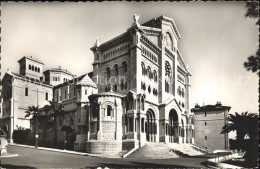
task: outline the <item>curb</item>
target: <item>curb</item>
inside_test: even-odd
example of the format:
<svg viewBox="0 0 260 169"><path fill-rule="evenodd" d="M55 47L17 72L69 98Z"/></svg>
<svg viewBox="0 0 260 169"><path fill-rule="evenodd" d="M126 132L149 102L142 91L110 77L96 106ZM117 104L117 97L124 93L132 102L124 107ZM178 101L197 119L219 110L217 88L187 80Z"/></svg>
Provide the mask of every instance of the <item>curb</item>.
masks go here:
<svg viewBox="0 0 260 169"><path fill-rule="evenodd" d="M51 148L43 147L39 147L36 149L41 150L43 150L57 152L71 154L85 156L95 157L106 158L123 158L121 157L107 157L102 155L96 154L92 154L79 152L67 150L63 150ZM11 143L7 145L14 146L23 147L28 148L35 149L35 146L23 145L21 144Z"/></svg>
<svg viewBox="0 0 260 169"><path fill-rule="evenodd" d="M4 158L15 157L19 155L17 154L9 154L11 155L1 156L0 157L0 158Z"/></svg>

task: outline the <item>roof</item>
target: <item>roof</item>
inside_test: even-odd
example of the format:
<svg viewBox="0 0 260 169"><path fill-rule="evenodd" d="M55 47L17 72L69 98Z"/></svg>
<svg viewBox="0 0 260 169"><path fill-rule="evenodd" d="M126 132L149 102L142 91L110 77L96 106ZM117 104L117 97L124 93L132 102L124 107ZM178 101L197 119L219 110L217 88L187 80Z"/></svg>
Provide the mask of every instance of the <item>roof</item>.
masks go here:
<svg viewBox="0 0 260 169"><path fill-rule="evenodd" d="M176 25L173 19L169 17L162 15L162 16L155 18L152 19L148 21L141 25L144 26L149 26L154 25L154 22L157 22L161 20L166 20L170 22L172 24L174 32L179 40L181 37Z"/></svg>
<svg viewBox="0 0 260 169"><path fill-rule="evenodd" d="M70 84L80 84L81 80L82 82L82 84L87 85L89 85L96 88L98 87L96 85L89 76L90 75L94 72L89 72L91 73L87 73L80 76L72 79L68 81L55 86L54 89Z"/></svg>
<svg viewBox="0 0 260 169"><path fill-rule="evenodd" d="M222 106L221 104L217 104L215 105L211 105L199 106L195 106L195 108L192 108L191 110L192 112L196 112L211 111L224 110L228 110L228 111L232 108L229 106Z"/></svg>
<svg viewBox="0 0 260 169"><path fill-rule="evenodd" d="M74 76L76 75L74 75L70 72L66 70L59 68L51 68L43 72L44 74L48 72L61 72Z"/></svg>
<svg viewBox="0 0 260 169"><path fill-rule="evenodd" d="M12 76L13 77L17 77L28 81L32 83L39 83L46 86L50 87L54 87L48 83L44 81L41 81L37 79L31 78L24 76L21 75L14 72L9 72L11 71L7 72L6 72L3 79L4 79L6 75Z"/></svg>
<svg viewBox="0 0 260 169"><path fill-rule="evenodd" d="M27 59L34 61L40 64L44 65L44 63L34 58L31 57L33 56L29 57L26 56L22 57L19 61L18 59L19 64L22 60Z"/></svg>
<svg viewBox="0 0 260 169"><path fill-rule="evenodd" d="M173 31L176 35L179 40L181 37L175 23L173 19L163 15L157 18L152 19L140 25L140 27L138 27L142 32L142 28L145 29L150 30L148 29L155 31L161 31L161 29L153 26L153 22L155 21L157 22L161 20L161 19L169 21L172 25L173 29ZM129 32L132 28L136 28L138 26L131 26L127 31L119 35L114 38L107 41L99 45L99 48L106 48L104 47L110 44L116 44L120 42L118 41L122 41L125 40L126 37L130 35ZM93 50L97 48L97 46L95 45L90 49Z"/></svg>
<svg viewBox="0 0 260 169"><path fill-rule="evenodd" d="M82 76L82 79L76 84L79 85L87 85L91 86L95 88L97 88L97 86L88 75L89 74L85 74L83 78Z"/></svg>

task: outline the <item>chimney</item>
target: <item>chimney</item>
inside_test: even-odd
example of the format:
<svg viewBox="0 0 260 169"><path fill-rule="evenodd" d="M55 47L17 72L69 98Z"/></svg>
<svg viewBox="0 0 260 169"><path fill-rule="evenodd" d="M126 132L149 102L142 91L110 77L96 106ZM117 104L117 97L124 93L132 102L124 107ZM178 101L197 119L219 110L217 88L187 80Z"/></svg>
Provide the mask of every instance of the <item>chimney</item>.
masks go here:
<svg viewBox="0 0 260 169"><path fill-rule="evenodd" d="M198 103L196 103L195 106L195 108L199 108L200 107Z"/></svg>
<svg viewBox="0 0 260 169"><path fill-rule="evenodd" d="M222 104L219 100L216 104L216 106L222 106Z"/></svg>

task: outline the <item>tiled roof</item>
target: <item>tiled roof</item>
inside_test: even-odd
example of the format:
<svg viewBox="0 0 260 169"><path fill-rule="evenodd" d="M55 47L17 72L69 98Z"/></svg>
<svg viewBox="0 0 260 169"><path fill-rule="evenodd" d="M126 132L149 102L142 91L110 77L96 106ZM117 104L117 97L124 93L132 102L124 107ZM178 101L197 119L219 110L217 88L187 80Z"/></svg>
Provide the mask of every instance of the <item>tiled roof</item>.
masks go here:
<svg viewBox="0 0 260 169"><path fill-rule="evenodd" d="M77 84L78 85L87 85L97 88L97 86L88 75L89 74L85 74L82 78Z"/></svg>
<svg viewBox="0 0 260 169"><path fill-rule="evenodd" d="M88 84L94 87L97 87L95 83L93 82L89 76L90 74L91 76L92 71L91 73L87 73L76 78L74 78L68 81L61 84L55 86L54 88L58 88L68 84L78 84L82 81L80 80L83 80L85 76L88 76L89 80L88 81L86 77L84 81L86 82L83 84L88 85L86 84L87 82L87 81L90 83Z"/></svg>

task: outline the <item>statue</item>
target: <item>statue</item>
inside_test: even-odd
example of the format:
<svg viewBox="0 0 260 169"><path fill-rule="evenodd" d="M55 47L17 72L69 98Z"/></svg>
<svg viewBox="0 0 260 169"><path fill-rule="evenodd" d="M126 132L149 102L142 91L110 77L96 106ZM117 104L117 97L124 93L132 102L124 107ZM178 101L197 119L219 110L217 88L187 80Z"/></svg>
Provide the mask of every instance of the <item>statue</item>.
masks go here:
<svg viewBox="0 0 260 169"><path fill-rule="evenodd" d="M141 15L134 14L133 19L134 17L134 21L133 26L135 25L140 26L139 22L138 24L138 20L140 16Z"/></svg>
<svg viewBox="0 0 260 169"><path fill-rule="evenodd" d="M98 37L96 38L95 47L99 47L101 43L100 42L100 38Z"/></svg>

